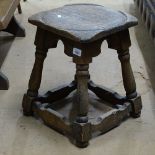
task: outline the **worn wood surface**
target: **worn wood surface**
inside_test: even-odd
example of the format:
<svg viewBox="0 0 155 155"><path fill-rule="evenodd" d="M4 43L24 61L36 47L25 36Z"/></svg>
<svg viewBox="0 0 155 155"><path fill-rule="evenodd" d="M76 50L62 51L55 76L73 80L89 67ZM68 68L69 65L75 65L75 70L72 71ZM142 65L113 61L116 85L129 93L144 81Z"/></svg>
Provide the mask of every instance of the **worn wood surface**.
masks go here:
<svg viewBox="0 0 155 155"><path fill-rule="evenodd" d="M113 11L102 6L96 5L76 4L78 5L69 5L50 11L45 12L32 16L29 20L31 23L37 26L37 31L35 41L36 48L35 61L29 82L28 90L23 99L23 111L26 116L33 115L42 119L45 124L64 134L68 135L74 139L73 141L77 146L82 148L88 146L89 142L93 134L99 134L104 133L119 125L122 121L130 116L135 118L140 116L142 106L141 97L137 94L135 81L130 62L129 48L131 45L128 28L137 24L137 20L133 17L117 11ZM57 89L47 92L44 96L39 95L38 91L40 87L43 67L43 64L49 48L56 48L58 40L62 40L64 44L64 53L73 58L73 61L76 65L76 72L74 80L70 85L61 87ZM88 70L93 58L101 53L101 45L104 40L106 40L109 48L116 50L121 63L123 83L126 92L126 96L122 96L111 90L94 84L90 79L89 71ZM90 90L95 94L90 94L89 90Z"/></svg>
<svg viewBox="0 0 155 155"><path fill-rule="evenodd" d="M132 16L125 13L119 11L115 11L99 5L91 4L75 4L71 5L67 5L63 7L49 11L47 11L34 15L33 16L29 18L29 22L35 25L52 32L70 39L77 41L85 42L97 40L104 37L121 30L126 29L137 24L137 19Z"/></svg>

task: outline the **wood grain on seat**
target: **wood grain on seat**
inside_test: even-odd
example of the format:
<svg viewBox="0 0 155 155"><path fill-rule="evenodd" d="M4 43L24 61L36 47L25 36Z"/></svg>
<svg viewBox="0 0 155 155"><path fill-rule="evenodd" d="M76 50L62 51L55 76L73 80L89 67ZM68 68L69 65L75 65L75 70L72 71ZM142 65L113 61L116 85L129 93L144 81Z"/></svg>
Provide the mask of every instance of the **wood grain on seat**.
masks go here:
<svg viewBox="0 0 155 155"><path fill-rule="evenodd" d="M72 39L76 41L80 41L84 42L96 40L107 36L109 35L130 27L137 25L137 19L134 17L128 14L124 13L120 11L115 11L111 9L99 5L91 4L73 4L71 5L67 5L63 7L40 13L36 14L29 18L29 22L35 25L47 30L55 33L64 37Z"/></svg>

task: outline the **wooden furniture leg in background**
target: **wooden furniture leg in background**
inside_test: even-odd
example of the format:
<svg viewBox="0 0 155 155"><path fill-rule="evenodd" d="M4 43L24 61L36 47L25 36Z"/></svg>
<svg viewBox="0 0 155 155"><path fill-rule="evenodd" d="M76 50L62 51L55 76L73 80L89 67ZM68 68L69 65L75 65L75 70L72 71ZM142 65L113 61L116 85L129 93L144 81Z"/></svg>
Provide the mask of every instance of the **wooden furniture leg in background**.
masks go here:
<svg viewBox="0 0 155 155"><path fill-rule="evenodd" d="M9 86L9 82L7 77L2 73L0 71L0 90L8 90Z"/></svg>
<svg viewBox="0 0 155 155"><path fill-rule="evenodd" d="M24 28L22 28L15 18L14 15L14 13L17 8L17 6L20 13L21 11L20 1L18 0L10 0L12 1L6 0L0 0L0 10L3 10L1 11L0 12L0 31L4 31L12 34L16 37L25 37L25 32ZM1 73L0 74L0 89L8 89L9 84L8 81L7 77L5 76ZM0 57L3 52L2 50L0 53Z"/></svg>
<svg viewBox="0 0 155 155"><path fill-rule="evenodd" d="M19 14L22 14L21 4L18 5L18 10Z"/></svg>
<svg viewBox="0 0 155 155"><path fill-rule="evenodd" d="M12 34L16 37L25 37L25 30L18 22L14 16L13 16L9 24L6 29L2 30L4 31Z"/></svg>
<svg viewBox="0 0 155 155"><path fill-rule="evenodd" d="M21 4L18 5L18 10L19 14L22 14L22 11ZM25 2L28 0L23 0Z"/></svg>

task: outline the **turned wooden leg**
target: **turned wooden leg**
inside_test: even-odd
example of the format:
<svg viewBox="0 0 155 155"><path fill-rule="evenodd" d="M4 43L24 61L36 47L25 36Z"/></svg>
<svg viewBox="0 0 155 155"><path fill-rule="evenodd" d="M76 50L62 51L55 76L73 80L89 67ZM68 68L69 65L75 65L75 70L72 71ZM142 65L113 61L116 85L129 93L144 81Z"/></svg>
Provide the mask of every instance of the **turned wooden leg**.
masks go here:
<svg viewBox="0 0 155 155"><path fill-rule="evenodd" d="M23 111L24 115L29 116L33 114L32 111L32 106L33 102L38 96L38 91L40 87L42 76L43 64L45 59L47 55L47 52L49 48L44 44L47 43L46 38L47 40L46 36L47 36L45 31L40 29L38 29L36 35L35 41L36 49L35 57L35 61L30 78L28 86L28 89L27 94L24 95L22 104L23 108Z"/></svg>
<svg viewBox="0 0 155 155"><path fill-rule="evenodd" d="M122 71L123 82L126 93L127 98L130 99L135 98L137 95L136 89L136 85L132 69L130 63L130 57L129 50L125 50L127 51L118 51L119 58L121 63Z"/></svg>
<svg viewBox="0 0 155 155"><path fill-rule="evenodd" d="M3 31L10 33L17 37L25 37L25 30L18 22L14 16L13 16L7 28L4 30Z"/></svg>
<svg viewBox="0 0 155 155"><path fill-rule="evenodd" d="M123 31L110 36L107 40L108 42L108 47L113 49L117 50L119 59L120 59L122 70L122 74L123 82L126 93L126 98L130 103L131 101L132 108L131 112L131 116L136 117L136 118L140 116L142 107L141 97L137 94L136 89L136 85L135 80L131 66L130 61L129 46L130 48L131 44L129 32L128 30L125 30Z"/></svg>
<svg viewBox="0 0 155 155"><path fill-rule="evenodd" d="M7 77L3 74L0 72L0 90L8 90L9 86L9 82Z"/></svg>
<svg viewBox="0 0 155 155"><path fill-rule="evenodd" d="M76 120L74 124L74 130L75 134L76 144L78 147L84 147L88 146L88 142L90 138L89 132L86 130L90 130L88 120L88 115L87 117L89 103L88 94L88 87L89 73L88 71L89 65L77 65L76 67L77 71L76 71L77 89L76 99L77 105L77 115Z"/></svg>
<svg viewBox="0 0 155 155"><path fill-rule="evenodd" d="M28 115L26 116L32 115L32 105L34 100L37 99L38 95L38 91L40 87L42 76L43 64L45 59L47 55L48 49L51 48L56 48L58 40L52 35L48 32L42 29L39 29L38 27L35 39L36 51L35 57L35 61L30 78L28 88L27 94L24 95L22 104L23 108L23 111L24 115Z"/></svg>
<svg viewBox="0 0 155 155"><path fill-rule="evenodd" d="M32 103L34 99L38 96L38 91L40 87L42 75L43 65L44 61L46 57L47 51L47 49L39 49L37 46L36 48L35 61L32 71L29 82L27 94L24 95L23 102L23 113L26 115L32 115Z"/></svg>
<svg viewBox="0 0 155 155"><path fill-rule="evenodd" d="M78 106L79 104L77 111L78 109L78 114L76 120L79 123L84 123L88 122L88 115L87 117L88 109L88 103L89 105L88 96L88 82L89 76L88 67L90 66L86 65L78 65L76 66L77 68L76 76L77 78L77 100Z"/></svg>
<svg viewBox="0 0 155 155"><path fill-rule="evenodd" d="M121 50L123 51L118 51L119 58L121 63L122 71L123 82L126 93L126 96L128 100L132 103L132 109L131 116L133 116L135 118L139 117L141 113L141 107L142 109L141 101L141 97L137 94L136 89L136 85L135 80L132 69L130 63L130 57L129 50L124 50L126 51Z"/></svg>

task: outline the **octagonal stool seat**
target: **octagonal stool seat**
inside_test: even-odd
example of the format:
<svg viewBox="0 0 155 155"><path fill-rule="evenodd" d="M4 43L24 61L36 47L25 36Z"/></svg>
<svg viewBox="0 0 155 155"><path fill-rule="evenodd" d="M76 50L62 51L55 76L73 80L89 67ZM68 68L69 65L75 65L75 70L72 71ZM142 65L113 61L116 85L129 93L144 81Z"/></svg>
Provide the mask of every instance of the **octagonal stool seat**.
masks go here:
<svg viewBox="0 0 155 155"><path fill-rule="evenodd" d="M35 61L30 78L27 92L24 96L22 105L24 115L29 116L36 116L42 119L45 124L52 128L69 137L73 143L74 143L79 147L87 147L90 139L94 136L106 132L119 125L124 120L130 116L136 118L140 116L142 107L141 98L136 91L136 86L130 62L129 48L131 44L128 28L137 25L137 21L136 18L120 11L114 11L99 5L89 4L74 4L72 5L68 5L55 9L36 14L29 18L29 22L37 27L37 31L35 41L36 48ZM52 48L56 48L58 40L62 41L64 45L64 53L73 59L73 61L76 65L76 73L73 81L69 84L47 92L46 94L41 96L38 92L41 83L43 64L47 54L48 49ZM121 63L123 82L126 93L126 96L122 96L115 92L104 87L99 86L90 80L89 69L89 65L92 61L92 58L98 56L101 52L101 45L104 40L108 42L108 47L117 51L119 59Z"/></svg>

